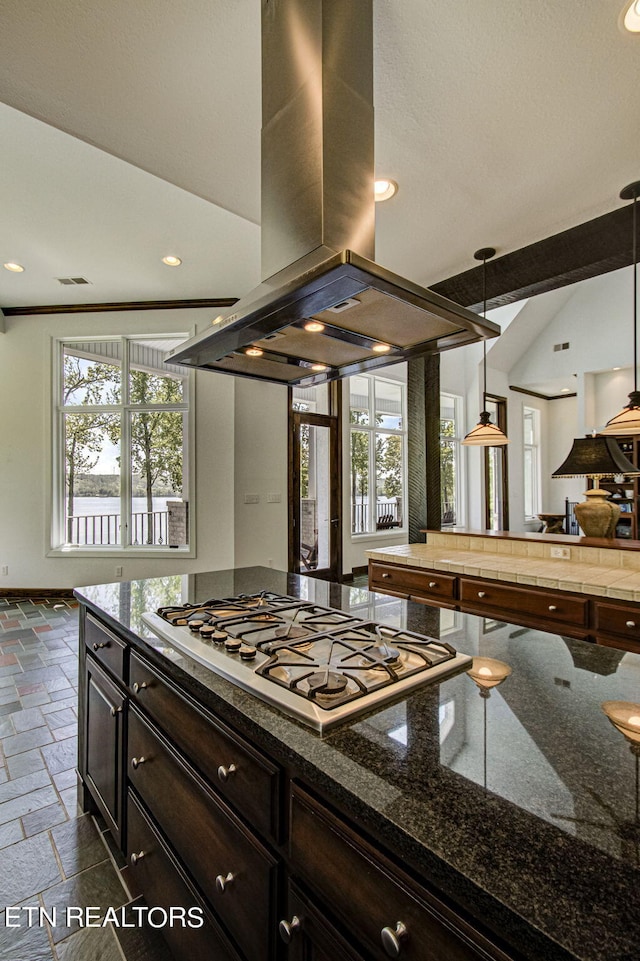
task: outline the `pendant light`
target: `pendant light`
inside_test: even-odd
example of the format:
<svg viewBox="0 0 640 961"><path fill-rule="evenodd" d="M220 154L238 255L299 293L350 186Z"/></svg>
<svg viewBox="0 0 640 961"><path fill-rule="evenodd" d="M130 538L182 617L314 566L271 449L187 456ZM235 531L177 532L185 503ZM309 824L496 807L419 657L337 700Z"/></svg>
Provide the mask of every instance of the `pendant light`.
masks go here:
<svg viewBox="0 0 640 961"><path fill-rule="evenodd" d="M500 446L508 444L509 440L502 430L491 422L491 414L484 409L480 414L479 421L475 428L465 436L461 443L468 446ZM487 308L486 303L486 261L494 256L497 251L493 248L482 248L474 253L474 259L483 261L483 315L486 319ZM483 404L486 403L487 386L486 371L486 340L483 340Z"/></svg>
<svg viewBox="0 0 640 961"><path fill-rule="evenodd" d="M620 192L620 198L626 200L633 199L632 221L633 303L633 345L634 389L629 395L629 402L620 412L610 419L600 433L612 435L631 435L640 434L640 392L638 388L638 352L637 347L638 335L637 312L637 202L640 195L640 180L627 186Z"/></svg>

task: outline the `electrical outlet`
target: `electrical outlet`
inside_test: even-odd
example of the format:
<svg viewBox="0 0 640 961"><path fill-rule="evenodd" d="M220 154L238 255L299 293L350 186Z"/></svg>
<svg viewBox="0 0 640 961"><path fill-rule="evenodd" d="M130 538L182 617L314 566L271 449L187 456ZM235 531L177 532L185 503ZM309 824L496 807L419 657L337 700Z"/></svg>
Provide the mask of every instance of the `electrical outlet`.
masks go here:
<svg viewBox="0 0 640 961"><path fill-rule="evenodd" d="M571 552L570 548L566 547L559 547L552 546L550 550L550 554L551 558L569 560L571 556Z"/></svg>
<svg viewBox="0 0 640 961"><path fill-rule="evenodd" d="M255 504L259 503L260 499L259 494L249 493L244 493L244 504Z"/></svg>
<svg viewBox="0 0 640 961"><path fill-rule="evenodd" d="M9 568L8 565L3 565L2 568L2 576L8 576L9 572Z"/></svg>
<svg viewBox="0 0 640 961"><path fill-rule="evenodd" d="M267 503L281 503L281 494L278 492L268 492L267 495Z"/></svg>
<svg viewBox="0 0 640 961"><path fill-rule="evenodd" d="M121 566L116 566L115 569L115 576L118 577L122 577L123 575L123 567Z"/></svg>

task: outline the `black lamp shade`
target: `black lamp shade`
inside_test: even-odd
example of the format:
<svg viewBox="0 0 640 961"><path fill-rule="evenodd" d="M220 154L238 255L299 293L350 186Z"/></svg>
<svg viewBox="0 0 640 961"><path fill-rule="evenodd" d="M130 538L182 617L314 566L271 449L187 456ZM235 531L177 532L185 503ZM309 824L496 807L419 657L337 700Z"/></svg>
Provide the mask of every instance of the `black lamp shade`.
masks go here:
<svg viewBox="0 0 640 961"><path fill-rule="evenodd" d="M572 448L567 458L551 477L609 476L624 475L640 476L640 472L623 453L616 440L612 437L598 436L596 437L578 438L574 439Z"/></svg>

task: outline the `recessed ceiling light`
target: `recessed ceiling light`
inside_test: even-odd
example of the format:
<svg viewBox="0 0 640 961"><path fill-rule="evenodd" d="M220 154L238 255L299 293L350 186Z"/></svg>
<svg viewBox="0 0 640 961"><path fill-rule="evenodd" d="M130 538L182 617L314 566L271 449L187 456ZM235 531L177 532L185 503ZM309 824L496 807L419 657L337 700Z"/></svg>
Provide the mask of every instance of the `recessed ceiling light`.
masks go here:
<svg viewBox="0 0 640 961"><path fill-rule="evenodd" d="M563 387L560 391L562 393L570 392L570 388Z"/></svg>
<svg viewBox="0 0 640 961"><path fill-rule="evenodd" d="M17 263L12 262L8 262L3 264L4 268L12 272L24 272L25 268L21 265Z"/></svg>
<svg viewBox="0 0 640 961"><path fill-rule="evenodd" d="M372 350L378 353L384 353L390 351L391 347L387 344L382 343L378 343L373 345Z"/></svg>
<svg viewBox="0 0 640 961"><path fill-rule="evenodd" d="M327 365L326 365L318 363L316 364L312 364L311 366L311 370L316 372L320 372L324 371L328 369Z"/></svg>
<svg viewBox="0 0 640 961"><path fill-rule="evenodd" d="M309 321L304 324L304 329L309 332L320 332L325 329L325 325L318 321Z"/></svg>
<svg viewBox="0 0 640 961"><path fill-rule="evenodd" d="M623 9L622 20L623 27L628 31L634 33L640 33L640 0L633 0Z"/></svg>
<svg viewBox="0 0 640 961"><path fill-rule="evenodd" d="M387 200L394 196L398 190L398 185L395 181L388 179L375 180L374 187L375 201L379 202Z"/></svg>
<svg viewBox="0 0 640 961"><path fill-rule="evenodd" d="M220 323L224 318L224 316L223 315L219 315L212 319L211 323L212 325L216 325Z"/></svg>
<svg viewBox="0 0 640 961"><path fill-rule="evenodd" d="M245 352L247 356L258 357L263 355L263 350L257 347L249 347Z"/></svg>
<svg viewBox="0 0 640 961"><path fill-rule="evenodd" d="M615 367L611 369L614 371L618 371L622 368L620 367Z"/></svg>
<svg viewBox="0 0 640 961"><path fill-rule="evenodd" d="M182 261L179 257L171 255L166 256L161 259L163 263L169 266L176 267L181 265Z"/></svg>

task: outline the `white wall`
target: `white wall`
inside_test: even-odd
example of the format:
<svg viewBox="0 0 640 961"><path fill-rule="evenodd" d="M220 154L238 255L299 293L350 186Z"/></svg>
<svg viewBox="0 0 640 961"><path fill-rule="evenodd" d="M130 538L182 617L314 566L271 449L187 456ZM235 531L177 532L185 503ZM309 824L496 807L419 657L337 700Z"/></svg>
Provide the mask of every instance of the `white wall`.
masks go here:
<svg viewBox="0 0 640 961"><path fill-rule="evenodd" d="M228 378L235 381L235 476L231 483L231 493L235 508L234 526L235 538L235 567L261 565L288 570L288 461L287 444L288 394L285 386L264 383L241 378ZM258 503L245 504L245 494L255 494L260 498ZM281 497L279 502L268 502L268 493Z"/></svg>
<svg viewBox="0 0 640 961"><path fill-rule="evenodd" d="M568 496L570 501L580 501L584 499L581 495L586 488L586 478L552 478L550 473L559 468L570 452L574 438L583 436L575 431L578 418L578 401L576 397L546 401L548 415L547 428L542 434L546 453L546 471L543 467L543 478L546 478L546 485L543 485L543 511L557 513L565 511L565 500Z"/></svg>
<svg viewBox="0 0 640 961"><path fill-rule="evenodd" d="M205 327L210 320L202 310L133 311L6 318L6 333L0 336L0 404L2 468L0 472L0 566L8 566L8 576L0 576L0 589L27 587L60 588L114 581L116 564L123 566L123 579L227 568L234 564L234 378L207 372L196 372L196 481L197 499L195 503L197 558L137 558L121 555L117 559L82 556L49 557L51 522L51 395L52 337L182 332Z"/></svg>

